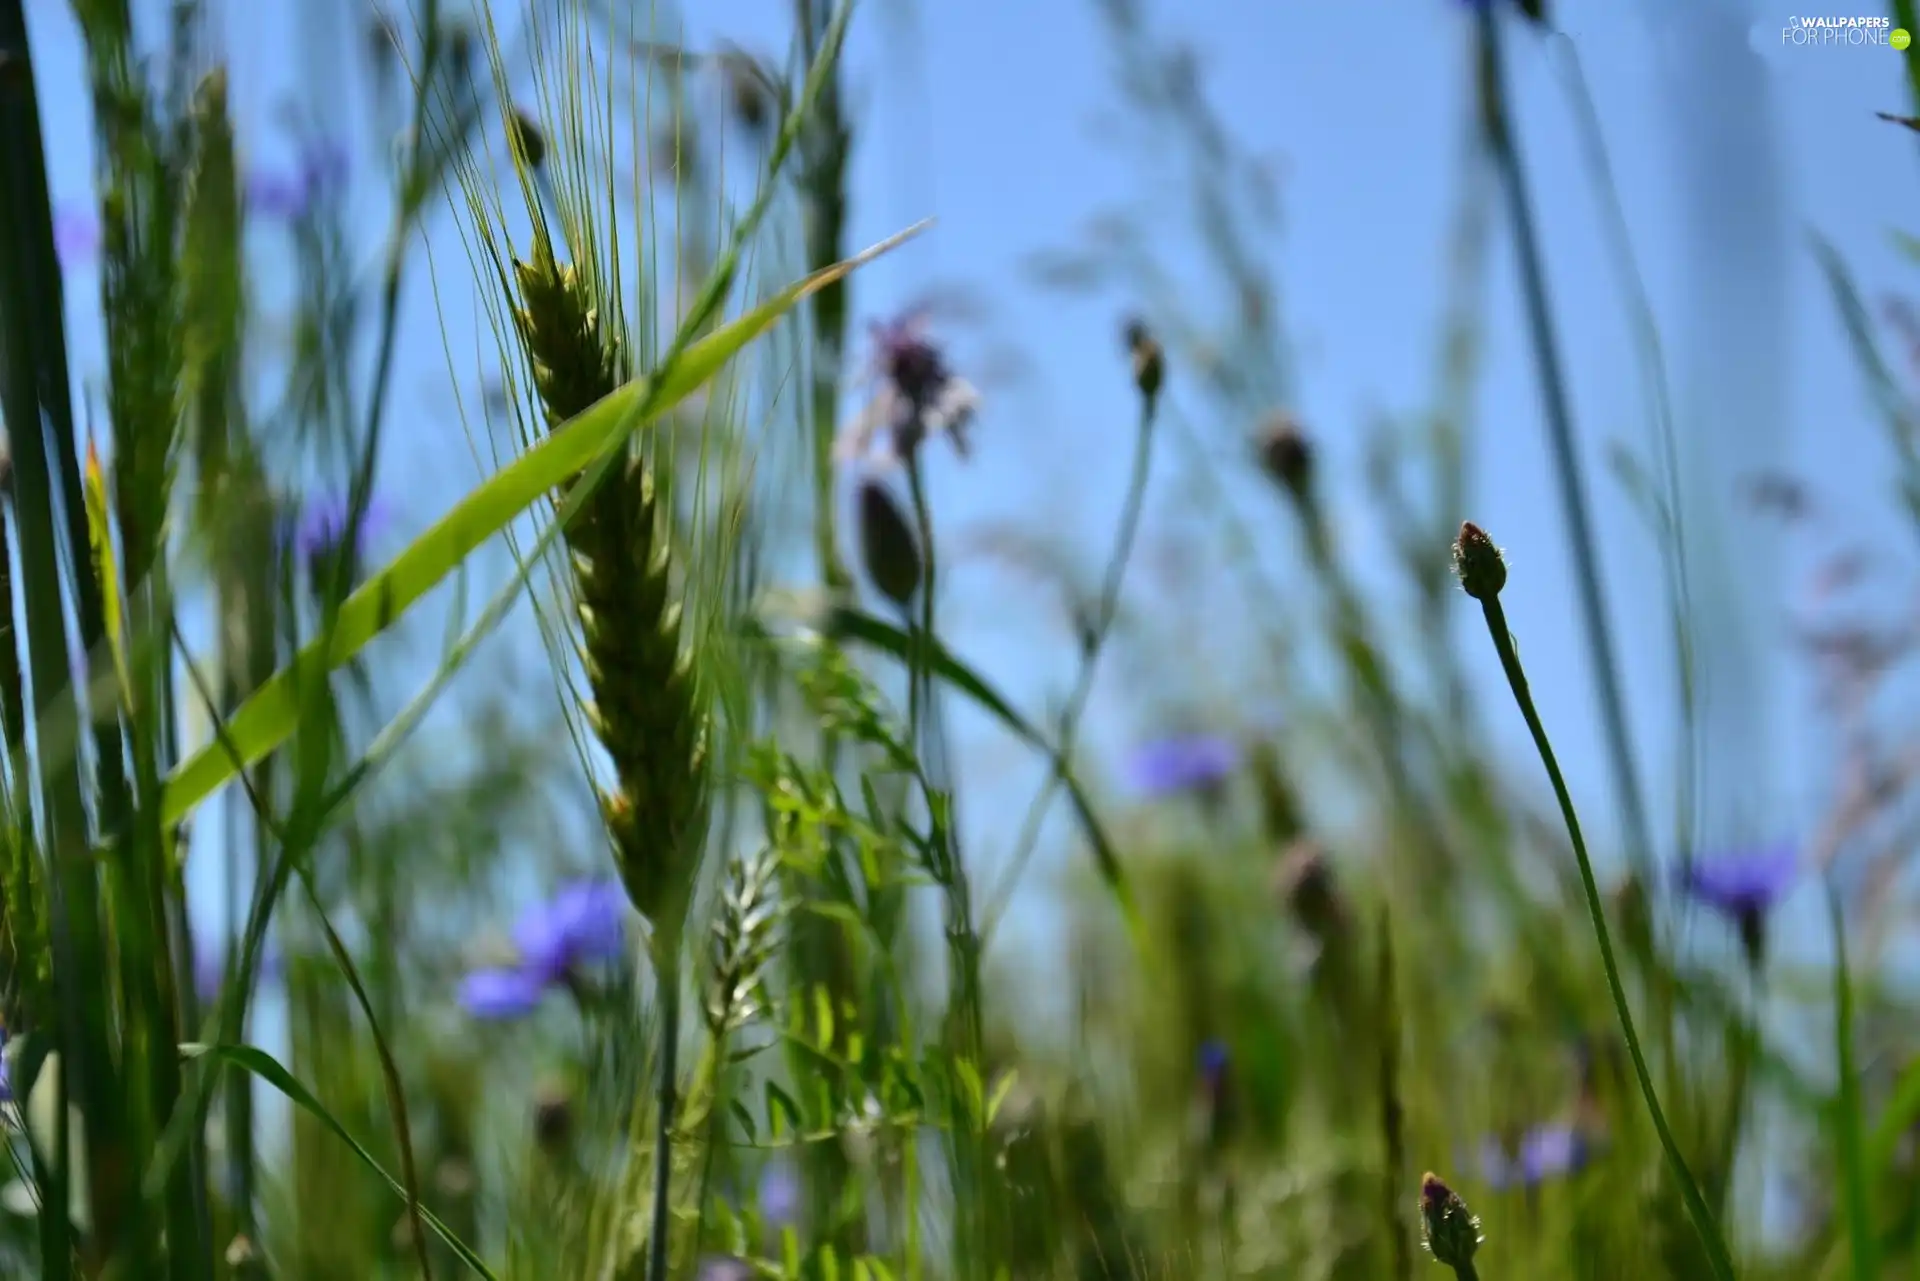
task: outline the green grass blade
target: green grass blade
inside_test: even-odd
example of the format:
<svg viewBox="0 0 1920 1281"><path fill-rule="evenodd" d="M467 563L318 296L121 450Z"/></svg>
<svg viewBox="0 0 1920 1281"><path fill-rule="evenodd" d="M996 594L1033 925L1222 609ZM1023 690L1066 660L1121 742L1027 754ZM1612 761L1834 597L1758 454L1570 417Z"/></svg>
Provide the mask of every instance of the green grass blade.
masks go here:
<svg viewBox="0 0 1920 1281"><path fill-rule="evenodd" d="M555 491L649 420L658 418L714 376L731 359L807 296L903 243L928 225L923 222L844 262L808 276L686 350L655 387L645 377L632 382L548 436L480 486L342 604L331 634L306 646L237 710L226 729L237 756L216 740L184 762L168 780L162 809L162 823L175 824L240 771L264 758L291 735L299 713L301 688L349 661L478 548L539 499Z"/></svg>
<svg viewBox="0 0 1920 1281"><path fill-rule="evenodd" d="M1854 1052L1854 1011L1852 987L1846 949L1844 917L1838 895L1829 881L1825 888L1835 948L1833 967L1836 1058L1839 1077L1837 1094L1833 1102L1841 1168L1842 1188L1851 1249L1852 1275L1857 1281L1878 1281L1881 1275L1878 1233L1874 1215L1864 1139L1863 1111Z"/></svg>
<svg viewBox="0 0 1920 1281"><path fill-rule="evenodd" d="M365 1165L382 1179L404 1200L408 1199L404 1185L384 1168L303 1084L272 1056L254 1047L243 1045L187 1043L180 1046L181 1054L188 1058L210 1057L248 1072L280 1091L288 1100L315 1118L344 1142ZM440 1220L422 1206L419 1212L426 1224L476 1275L495 1281L500 1280L474 1250L463 1242Z"/></svg>

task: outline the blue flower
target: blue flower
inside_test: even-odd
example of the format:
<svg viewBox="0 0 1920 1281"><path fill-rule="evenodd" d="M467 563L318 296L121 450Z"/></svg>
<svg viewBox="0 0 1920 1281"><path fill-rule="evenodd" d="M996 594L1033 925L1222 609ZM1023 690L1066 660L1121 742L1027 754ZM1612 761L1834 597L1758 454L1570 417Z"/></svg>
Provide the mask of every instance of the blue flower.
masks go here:
<svg viewBox="0 0 1920 1281"><path fill-rule="evenodd" d="M758 1185L757 1198L759 1212L767 1224L780 1227L798 1223L802 1199L802 1185L790 1161L784 1158L776 1158L764 1168Z"/></svg>
<svg viewBox="0 0 1920 1281"><path fill-rule="evenodd" d="M310 563L335 553L345 537L352 514L350 493L342 491L324 494L308 500L301 509L292 531L293 546L303 561ZM363 557L372 542L390 522L391 514L385 503L376 495L369 497L356 533L354 551L356 558Z"/></svg>
<svg viewBox="0 0 1920 1281"><path fill-rule="evenodd" d="M1127 772L1135 792L1148 798L1204 789L1219 783L1240 766L1241 750L1234 741L1220 736L1193 735L1172 737L1153 741L1136 750L1129 761Z"/></svg>
<svg viewBox="0 0 1920 1281"><path fill-rule="evenodd" d="M942 350L924 335L924 315L911 314L893 321L871 325L877 395L835 444L841 461L869 459L885 466L911 460L925 439L946 435L961 458L970 456L968 432L980 399L971 384L954 374Z"/></svg>
<svg viewBox="0 0 1920 1281"><path fill-rule="evenodd" d="M563 886L553 898L524 912L512 931L519 962L511 967L495 967L472 972L459 984L458 1001L475 1017L491 1020L517 1019L533 1012L552 988L564 985L583 967L620 958L625 952L626 899L623 888L615 881L579 881Z"/></svg>
<svg viewBox="0 0 1920 1281"><path fill-rule="evenodd" d="M1681 888L1696 900L1740 924L1766 916L1790 889L1799 871L1798 853L1790 843L1697 859L1679 871Z"/></svg>
<svg viewBox="0 0 1920 1281"><path fill-rule="evenodd" d="M345 150L337 144L317 139L305 147L298 164L292 172L262 169L250 173L246 179L245 198L249 210L279 221L296 222L306 216L316 203L345 187L350 162Z"/></svg>
<svg viewBox="0 0 1920 1281"><path fill-rule="evenodd" d="M84 209L69 205L55 207L53 214L53 230L56 253L63 267L72 267L92 258L98 251L101 241L100 227L94 217Z"/></svg>
<svg viewBox="0 0 1920 1281"><path fill-rule="evenodd" d="M1533 1128L1522 1136L1517 1155L1511 1155L1502 1144L1489 1138L1482 1146L1481 1163L1483 1178L1491 1187L1501 1190L1514 1187L1532 1188L1552 1179L1570 1176L1582 1170L1591 1158L1591 1148L1584 1134L1572 1126L1550 1125Z"/></svg>
<svg viewBox="0 0 1920 1281"><path fill-rule="evenodd" d="M514 940L522 958L521 968L551 983L560 981L566 974L583 965L617 959L624 954L627 899L620 883L609 881L577 881L563 886L549 903L525 913L515 927Z"/></svg>

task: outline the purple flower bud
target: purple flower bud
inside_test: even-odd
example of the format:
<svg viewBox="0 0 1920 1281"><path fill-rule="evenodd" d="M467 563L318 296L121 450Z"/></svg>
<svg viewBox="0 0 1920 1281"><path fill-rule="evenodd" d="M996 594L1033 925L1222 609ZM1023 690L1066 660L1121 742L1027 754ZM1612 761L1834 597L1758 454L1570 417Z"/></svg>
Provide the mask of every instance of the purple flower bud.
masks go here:
<svg viewBox="0 0 1920 1281"><path fill-rule="evenodd" d="M884 464L911 460L925 439L946 434L963 460L971 454L967 432L979 403L973 386L953 373L942 351L923 335L922 317L914 315L872 325L878 393L860 417L844 432L835 450L842 461L875 457Z"/></svg>

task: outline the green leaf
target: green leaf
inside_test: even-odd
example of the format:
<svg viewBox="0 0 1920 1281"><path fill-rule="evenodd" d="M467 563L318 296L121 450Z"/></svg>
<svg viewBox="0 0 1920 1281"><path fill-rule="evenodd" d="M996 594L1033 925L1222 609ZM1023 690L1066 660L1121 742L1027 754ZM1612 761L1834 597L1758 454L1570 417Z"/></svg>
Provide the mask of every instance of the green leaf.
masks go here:
<svg viewBox="0 0 1920 1281"><path fill-rule="evenodd" d="M991 1126L1017 1081L1017 1073L1011 1069L1002 1073L998 1079L987 1102L984 1119L986 1125Z"/></svg>
<svg viewBox="0 0 1920 1281"><path fill-rule="evenodd" d="M405 1187L375 1159L306 1087L272 1056L254 1047L242 1045L184 1043L179 1048L184 1058L211 1057L249 1072L281 1092L285 1097L319 1121L341 1139L368 1168L382 1179L405 1201ZM499 1280L477 1254L432 1213L421 1207L420 1214L427 1225L475 1274L493 1281Z"/></svg>
<svg viewBox="0 0 1920 1281"><path fill-rule="evenodd" d="M770 1138L778 1140L800 1133L807 1129L801 1108L786 1091L775 1082L769 1080L764 1086L768 1117Z"/></svg>
<svg viewBox="0 0 1920 1281"><path fill-rule="evenodd" d="M216 740L176 768L165 788L161 822L174 825L242 770L262 760L292 734L301 704L300 691L350 660L490 538L544 496L554 492L645 423L661 416L717 374L725 364L802 300L918 234L927 224L922 222L845 261L813 273L686 350L657 387L646 378L636 379L562 426L483 483L342 604L331 633L307 645L238 709L226 728L233 752Z"/></svg>

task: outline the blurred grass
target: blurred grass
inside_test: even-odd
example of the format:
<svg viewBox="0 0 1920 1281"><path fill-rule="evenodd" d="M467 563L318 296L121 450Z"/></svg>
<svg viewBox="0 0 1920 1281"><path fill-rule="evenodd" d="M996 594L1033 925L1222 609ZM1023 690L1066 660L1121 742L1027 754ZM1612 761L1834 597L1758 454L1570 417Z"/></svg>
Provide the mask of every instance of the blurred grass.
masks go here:
<svg viewBox="0 0 1920 1281"><path fill-rule="evenodd" d="M856 118L840 41L871 12L796 0L790 62L683 46L675 15L574 0L398 16L315 0L307 17L395 95L400 134L381 224L311 135L289 187L245 160L215 10L77 3L96 146L105 409L82 431L64 334L72 315L45 168L69 123L42 118L22 0L0 0L0 412L8 428L0 663L0 1016L9 1081L0 1274L36 1278L727 1277L1395 1277L1888 1278L1920 1267L1920 1079L1902 975L1853 939L1905 862L1904 836L1848 900L1825 864L1835 954L1817 967L1768 946L1768 914L1790 885L1757 852L1693 850L1689 781L1676 802L1677 863L1719 869L1679 883L1660 862L1621 726L1611 749L1631 858L1613 886L1582 836L1499 607L1460 562L1547 766L1558 806L1543 805L1530 766L1496 756L1473 698L1486 655L1444 640L1458 605L1446 550L1470 491L1493 180L1505 183L1509 237L1533 235L1497 57L1502 43L1553 36L1538 6L1482 5L1434 405L1368 428L1364 496L1325 483L1326 426L1300 423L1268 183L1211 103L1190 54L1130 0L1098 6L1125 108L1183 161L1184 228L1119 213L1038 265L1054 287L1117 293L1138 317L1110 374L1142 407L1119 530L1095 576L1027 556L1068 605L1073 683L1062 712L1019 707L957 635L943 592L960 549L928 482L966 442L953 357L930 327L881 330L868 414L895 464L847 458L855 270L919 232L854 246ZM1267 671L1236 717L1167 743L1127 793L1101 786L1079 738L1096 671L1142 661L1124 697L1145 704L1192 658L1139 624L1136 544L1168 510L1221 537ZM1621 467L1664 558L1667 626L1683 702L1707 649L1696 629L1661 345L1575 57L1568 90L1649 394L1650 458ZM483 387L471 490L404 541L379 513L425 496L388 430L414 256L426 256L456 413ZM986 712L1044 772L1007 870L958 819L983 783L954 756L954 704ZM660 800L620 753L663 748L660 700L697 670L713 791L684 831L621 822ZM1056 789L1066 792L1075 854L1053 959L997 948ZM1902 465L1911 471L1913 404L1840 249L1813 249ZM1584 492L1548 294L1535 269L1522 296L1569 494ZM522 345L520 261L581 285L578 332ZM275 343L248 235L277 221L293 254L292 345ZM555 343L569 340L623 387L549 431ZM1882 761L1834 814L1832 843L1901 813ZM635 559L646 609L594 613L593 556ZM850 476L893 505L888 548L841 526ZM1388 522L1390 565L1360 564L1337 533L1361 513ZM667 635L655 691L608 670ZM1606 605L1587 580L1588 643L1612 672ZM649 526L564 536L635 498ZM1194 273L1228 286L1222 315L1197 311ZM497 631L542 641L530 665L485 642ZM662 898L634 868L652 859L686 883ZM1721 937L1673 928L1699 908L1726 918ZM1279 720L1251 714L1266 689L1285 695Z"/></svg>

